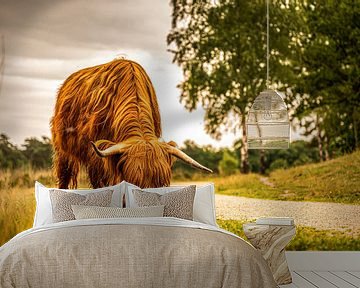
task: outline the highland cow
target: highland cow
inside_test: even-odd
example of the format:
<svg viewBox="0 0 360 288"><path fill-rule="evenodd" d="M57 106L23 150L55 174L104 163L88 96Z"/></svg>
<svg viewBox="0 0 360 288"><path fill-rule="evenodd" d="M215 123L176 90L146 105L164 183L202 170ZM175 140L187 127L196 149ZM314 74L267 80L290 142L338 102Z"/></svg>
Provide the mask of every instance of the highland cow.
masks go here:
<svg viewBox="0 0 360 288"><path fill-rule="evenodd" d="M111 62L93 67L82 69L68 77L58 92L54 115L51 121L52 140L54 149L54 168L58 181L59 188L77 187L77 176L81 165L85 166L91 186L95 188L116 184L123 180L130 182L143 188L169 186L171 177L171 168L175 159L180 159L196 168L210 172L211 170L203 166L178 149L173 141L167 143L161 140L161 126L160 115L156 96L152 83L143 68L138 64L130 60L116 59Z"/></svg>

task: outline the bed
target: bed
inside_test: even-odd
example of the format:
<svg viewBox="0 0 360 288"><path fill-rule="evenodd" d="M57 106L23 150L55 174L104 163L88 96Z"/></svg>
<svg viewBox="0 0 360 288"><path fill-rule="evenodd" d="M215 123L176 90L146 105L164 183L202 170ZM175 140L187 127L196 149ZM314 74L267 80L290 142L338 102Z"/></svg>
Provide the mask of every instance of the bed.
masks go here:
<svg viewBox="0 0 360 288"><path fill-rule="evenodd" d="M143 218L123 218L81 219L41 225L22 232L0 248L0 287L134 287L223 287L265 288L277 287L267 264L259 252L241 238L214 225L172 217L145 217Z"/></svg>

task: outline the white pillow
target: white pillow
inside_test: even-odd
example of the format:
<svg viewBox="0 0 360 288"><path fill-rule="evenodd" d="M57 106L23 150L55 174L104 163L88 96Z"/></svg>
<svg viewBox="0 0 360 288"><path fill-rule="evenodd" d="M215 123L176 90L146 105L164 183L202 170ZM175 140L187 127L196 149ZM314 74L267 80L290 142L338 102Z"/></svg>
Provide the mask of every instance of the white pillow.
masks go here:
<svg viewBox="0 0 360 288"><path fill-rule="evenodd" d="M204 185L199 186L197 185L194 202L193 211L193 219L194 221L212 225L217 227L216 218L215 204L214 185L213 183L209 183ZM156 188L152 188L142 189L130 183L125 182L126 186L125 192L126 206L127 208L131 208L138 207L134 198L132 191L134 189L140 189L147 192L154 192L162 195L171 192L187 187L186 185L182 186L175 186Z"/></svg>
<svg viewBox="0 0 360 288"><path fill-rule="evenodd" d="M122 207L122 201L126 186L125 181L122 182L113 186L99 188L97 189L82 189L74 190L68 189L48 188L36 181L35 186L36 210L34 220L33 227L37 227L53 223L52 208L49 191L52 189L63 190L61 191L76 193L81 195L85 195L89 193L100 192L107 190L113 190L112 198L111 202L110 207Z"/></svg>

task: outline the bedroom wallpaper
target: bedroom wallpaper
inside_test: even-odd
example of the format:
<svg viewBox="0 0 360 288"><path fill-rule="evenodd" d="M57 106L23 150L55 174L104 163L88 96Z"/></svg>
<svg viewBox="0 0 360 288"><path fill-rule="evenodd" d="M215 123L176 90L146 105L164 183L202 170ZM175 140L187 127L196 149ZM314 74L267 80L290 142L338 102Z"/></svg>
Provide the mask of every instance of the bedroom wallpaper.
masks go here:
<svg viewBox="0 0 360 288"><path fill-rule="evenodd" d="M40 200L35 198L35 193L49 193L42 185L53 188L88 190L117 185L124 180L142 189L175 186L214 184L214 190L197 190L189 205L183 204L190 198L184 196L176 207L194 207L193 222L220 227L251 242L253 235L248 234L244 224L258 220L258 225L273 225L294 231L285 244L287 250L341 250L358 251L360 247L360 155L359 147L360 113L358 54L359 28L355 20L360 6L352 7L348 4L306 5L272 3L270 18L270 60L266 63L266 21L263 3L247 1L205 1L201 4L178 1L49 1L0 1L1 70L0 79L0 246L43 219L33 219ZM246 125L247 114L257 95L266 88L266 65L270 65L269 88L279 90L288 110L291 129L291 141L289 149L248 150ZM116 190L107 206L126 208L129 195ZM165 206L158 211L169 208L159 200L156 205ZM209 198L199 198L201 193L209 193ZM71 203L65 207L71 213ZM47 217L51 220L51 205ZM117 211L116 215L129 214ZM97 198L88 202L97 203Z"/></svg>

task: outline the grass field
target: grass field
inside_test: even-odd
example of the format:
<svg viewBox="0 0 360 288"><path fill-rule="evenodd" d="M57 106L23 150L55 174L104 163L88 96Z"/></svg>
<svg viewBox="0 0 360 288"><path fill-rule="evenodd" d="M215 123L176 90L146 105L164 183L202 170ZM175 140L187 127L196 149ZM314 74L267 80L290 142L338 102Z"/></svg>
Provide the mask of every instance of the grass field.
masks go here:
<svg viewBox="0 0 360 288"><path fill-rule="evenodd" d="M337 158L326 162L314 164L305 165L284 170L284 169L274 170L266 179L266 182L270 182L273 187L265 184L260 178L265 178L257 174L244 175L240 174L224 177L219 176L193 179L198 182L214 182L217 193L229 195L268 199L281 200L308 201L318 201L342 203L355 204L360 204L360 150L355 153Z"/></svg>
<svg viewBox="0 0 360 288"><path fill-rule="evenodd" d="M328 162L298 167L286 170L278 170L269 175L269 181L276 186L272 188L260 181L260 176L256 174L194 179L194 182L215 182L216 193L270 199L293 200L300 201L304 200L336 202L360 204L360 151ZM31 170L0 171L0 246L20 232L31 227L33 222L33 216L35 211L34 184L36 180L48 186L55 187L55 180L50 171L41 171L35 172ZM290 245L290 249L297 250L360 250L360 239L351 238L335 231L321 231L306 227L298 227L296 237ZM242 236L242 225L241 221L225 220L217 220L220 226ZM85 175L81 173L79 187L88 187Z"/></svg>
<svg viewBox="0 0 360 288"><path fill-rule="evenodd" d="M48 186L54 187L56 181L52 175L51 171L38 171L36 172L29 169L21 169L14 171L0 171L0 246L17 234L32 227L35 210L34 184L36 180ZM85 187L87 186L85 177L80 177L80 186Z"/></svg>

